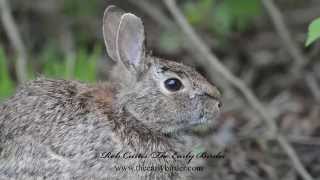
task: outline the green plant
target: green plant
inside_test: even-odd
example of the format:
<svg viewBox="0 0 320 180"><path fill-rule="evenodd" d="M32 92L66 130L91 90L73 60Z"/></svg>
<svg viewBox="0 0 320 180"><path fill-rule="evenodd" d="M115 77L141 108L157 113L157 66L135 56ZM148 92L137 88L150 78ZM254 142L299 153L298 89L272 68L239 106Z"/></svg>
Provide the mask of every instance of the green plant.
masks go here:
<svg viewBox="0 0 320 180"><path fill-rule="evenodd" d="M51 46L47 46L42 52L39 58L40 62L41 60L43 64L42 74L46 77L58 78L62 78L62 79L66 77L67 72L64 60L64 58L60 56L58 52L55 47Z"/></svg>
<svg viewBox="0 0 320 180"><path fill-rule="evenodd" d="M75 63L74 70L73 74L71 74L72 78L80 81L89 82L95 82L97 72L96 68L96 64L101 54L101 50L100 46L96 46L92 52L88 52L85 48L80 48L76 53ZM48 46L41 52L38 58L42 63L42 69L40 73L45 77L52 78L67 79L68 77L67 61L66 57L64 57L58 52L56 48L52 46ZM14 89L14 83L9 74L5 55L2 49L0 47L0 100L11 95ZM34 69L30 68L28 73L29 79L33 79L40 75L35 75Z"/></svg>
<svg viewBox="0 0 320 180"><path fill-rule="evenodd" d="M86 49L82 48L76 51L75 62L74 71L71 75L72 78L81 81L92 82L96 81L96 64L101 52L101 49L98 45L90 54ZM57 51L52 47L47 47L44 51L40 57L40 59L44 62L42 74L46 77L59 78L63 79L67 79L70 73L67 67L67 57L61 57Z"/></svg>
<svg viewBox="0 0 320 180"><path fill-rule="evenodd" d="M203 21L208 15L212 9L214 4L215 0L202 0L200 1L186 1L186 3L184 5L184 9L186 16L190 23L194 24L198 24L203 22Z"/></svg>
<svg viewBox="0 0 320 180"><path fill-rule="evenodd" d="M85 50L84 49L80 49L77 54L76 62L75 67L74 78L78 80L90 82L92 82L96 81L96 76L97 72L96 68L96 64L101 52L101 50L100 46L96 46L96 47L92 53L90 54Z"/></svg>
<svg viewBox="0 0 320 180"><path fill-rule="evenodd" d="M98 5L99 0L82 1L74 0L64 0L63 3L64 13L69 16L79 17L88 16L92 16L97 15L99 4Z"/></svg>
<svg viewBox="0 0 320 180"><path fill-rule="evenodd" d="M184 10L189 22L195 25L200 26L206 26L209 30L219 34L223 37L227 34L233 31L242 31L246 29L250 24L255 17L261 15L261 2L258 0L226 0L222 1L212 0L203 0L201 1L187 1L184 6Z"/></svg>
<svg viewBox="0 0 320 180"><path fill-rule="evenodd" d="M6 97L7 97L12 94L14 88L14 84L11 78L10 77L8 69L6 57L2 48L0 48L0 100L1 100Z"/></svg>
<svg viewBox="0 0 320 180"><path fill-rule="evenodd" d="M320 18L318 18L314 20L309 26L308 33L307 37L306 46L309 46L310 45L318 39L320 38Z"/></svg>
<svg viewBox="0 0 320 180"><path fill-rule="evenodd" d="M246 28L251 22L253 18L260 15L261 11L261 7L260 0L225 0L226 6L228 6L228 13L231 15L232 19L232 24L234 24L237 29L242 30Z"/></svg>

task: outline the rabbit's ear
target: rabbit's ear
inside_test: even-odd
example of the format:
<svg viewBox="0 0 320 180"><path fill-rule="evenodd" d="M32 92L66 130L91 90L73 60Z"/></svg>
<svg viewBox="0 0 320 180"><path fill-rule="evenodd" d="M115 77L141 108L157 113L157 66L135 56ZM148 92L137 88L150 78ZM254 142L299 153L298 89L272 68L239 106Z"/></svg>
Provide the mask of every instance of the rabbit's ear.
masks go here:
<svg viewBox="0 0 320 180"><path fill-rule="evenodd" d="M118 7L111 5L105 10L103 22L103 32L106 48L109 55L113 60L119 62L125 66L125 68L131 72L138 73L143 71L144 64L143 60L144 58L145 48L144 43L145 39L144 32L144 27L141 19L134 15L130 13L126 13Z"/></svg>
<svg viewBox="0 0 320 180"><path fill-rule="evenodd" d="M107 51L108 54L114 61L118 61L118 57L116 47L116 40L121 18L125 13L123 10L113 5L111 5L107 7L104 13L103 22L103 35Z"/></svg>
<svg viewBox="0 0 320 180"><path fill-rule="evenodd" d="M127 13L122 16L119 27L117 36L117 40L116 44L117 46L118 56L122 62L126 67L129 71L139 73L144 70L145 44L144 45L145 40L144 27L142 22L140 18L131 13Z"/></svg>

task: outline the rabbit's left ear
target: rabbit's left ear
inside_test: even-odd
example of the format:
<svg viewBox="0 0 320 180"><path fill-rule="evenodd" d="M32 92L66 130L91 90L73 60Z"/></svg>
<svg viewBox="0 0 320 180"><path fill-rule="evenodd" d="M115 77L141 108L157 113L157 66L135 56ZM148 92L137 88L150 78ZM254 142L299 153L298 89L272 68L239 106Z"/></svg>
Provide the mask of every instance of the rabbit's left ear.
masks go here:
<svg viewBox="0 0 320 180"><path fill-rule="evenodd" d="M145 43L144 27L141 19L134 15L130 13L126 13L121 9L115 6L111 5L105 11L103 21L103 32L106 48L108 53L112 60L118 63L123 64L126 69L131 73L135 73L136 74L144 70L145 48L144 41Z"/></svg>
<svg viewBox="0 0 320 180"><path fill-rule="evenodd" d="M145 40L144 27L141 19L134 15L130 13L125 13L121 18L116 38L116 46L118 57L129 71L139 73L143 71L145 66L144 62L145 58Z"/></svg>

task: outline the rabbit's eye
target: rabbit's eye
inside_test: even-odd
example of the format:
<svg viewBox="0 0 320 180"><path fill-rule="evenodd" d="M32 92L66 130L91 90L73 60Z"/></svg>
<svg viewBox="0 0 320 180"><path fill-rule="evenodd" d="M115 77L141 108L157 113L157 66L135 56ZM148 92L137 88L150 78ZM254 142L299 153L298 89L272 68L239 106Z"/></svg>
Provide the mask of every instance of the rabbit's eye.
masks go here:
<svg viewBox="0 0 320 180"><path fill-rule="evenodd" d="M182 83L179 79L175 78L172 78L168 79L164 82L165 86L165 88L169 90L170 91L177 91L181 89L183 85L182 84Z"/></svg>

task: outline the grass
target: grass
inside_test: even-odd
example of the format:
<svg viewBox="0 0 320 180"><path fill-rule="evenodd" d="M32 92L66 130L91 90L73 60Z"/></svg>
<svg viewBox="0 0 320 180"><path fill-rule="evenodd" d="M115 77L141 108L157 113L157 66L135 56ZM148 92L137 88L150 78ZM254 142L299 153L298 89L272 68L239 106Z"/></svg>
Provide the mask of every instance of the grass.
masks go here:
<svg viewBox="0 0 320 180"><path fill-rule="evenodd" d="M7 61L6 57L2 48L0 48L0 101L6 97L10 96L12 93L14 89L14 83L10 77L10 75L8 69Z"/></svg>
<svg viewBox="0 0 320 180"><path fill-rule="evenodd" d="M61 57L54 48L49 47L40 53L39 60L41 67L40 74L46 77L51 78L67 79L70 77L73 79L85 82L95 82L96 80L97 69L96 66L101 53L101 49L98 45L92 52L88 52L85 48L79 48L76 53L73 73L67 67L67 57ZM12 79L9 73L8 67L7 63L8 61L2 48L0 48L0 101L13 94L15 87L16 83ZM40 75L35 75L35 71L32 67L28 67L29 69L28 76L30 80Z"/></svg>

